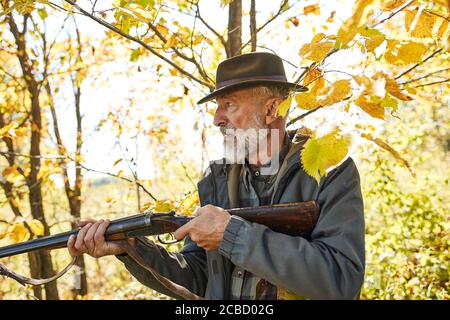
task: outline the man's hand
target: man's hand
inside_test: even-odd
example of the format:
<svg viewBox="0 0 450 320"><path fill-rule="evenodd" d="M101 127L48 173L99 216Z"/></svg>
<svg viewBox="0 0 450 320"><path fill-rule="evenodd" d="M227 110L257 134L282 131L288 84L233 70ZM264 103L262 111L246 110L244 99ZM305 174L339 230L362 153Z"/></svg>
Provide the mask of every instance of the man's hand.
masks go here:
<svg viewBox="0 0 450 320"><path fill-rule="evenodd" d="M97 258L108 255L117 255L125 252L125 245L127 245L127 241L105 241L104 234L110 222L109 220L101 220L97 221L92 219L88 219L79 222L78 225L81 228L77 235L70 236L67 243L67 247L71 256L74 257L86 253L95 258Z"/></svg>
<svg viewBox="0 0 450 320"><path fill-rule="evenodd" d="M195 215L196 217L189 222L178 229L174 233L176 240L182 240L187 234L199 246L209 251L218 249L222 240L224 231L231 217L227 211L219 207L211 205L207 205L196 210Z"/></svg>

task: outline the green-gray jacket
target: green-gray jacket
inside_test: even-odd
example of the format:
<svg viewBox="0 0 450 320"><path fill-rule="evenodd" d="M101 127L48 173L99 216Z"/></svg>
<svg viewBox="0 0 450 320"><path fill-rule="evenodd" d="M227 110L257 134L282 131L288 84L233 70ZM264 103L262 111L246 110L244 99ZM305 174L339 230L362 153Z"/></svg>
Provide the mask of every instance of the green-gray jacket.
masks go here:
<svg viewBox="0 0 450 320"><path fill-rule="evenodd" d="M358 171L353 161L350 157L318 183L301 169L299 153L305 139L298 139L291 144L291 148L279 170L271 203L283 203L313 200L318 200L321 210L319 220L309 239L285 235L273 231L262 225L248 222L233 215L225 231L223 240L219 250L206 252L187 237L180 253L169 253L162 247L150 241L137 242L137 250L153 268L165 277L199 295L211 299L227 299L234 265L238 265L273 284L303 297L313 299L357 299L363 282L365 265L363 204ZM198 184L201 205L211 204L225 208L234 207L236 202L238 176L240 169L238 165L231 166L212 162L208 173ZM163 287L144 269L128 256L118 257L135 278L145 285L170 296L179 298Z"/></svg>

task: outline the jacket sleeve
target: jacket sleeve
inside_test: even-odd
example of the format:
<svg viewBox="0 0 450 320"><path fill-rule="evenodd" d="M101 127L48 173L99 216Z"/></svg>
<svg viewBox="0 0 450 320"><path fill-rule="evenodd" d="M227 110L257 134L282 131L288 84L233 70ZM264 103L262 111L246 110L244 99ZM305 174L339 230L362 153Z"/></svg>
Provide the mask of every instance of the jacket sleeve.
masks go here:
<svg viewBox="0 0 450 320"><path fill-rule="evenodd" d="M184 287L190 291L200 296L204 296L206 288L207 279L206 254L204 250L200 248L187 236L182 249L179 253L168 252L167 250L144 237L139 237L136 242L136 249L150 266L161 275L172 281ZM179 298L166 288L144 268L127 255L115 257L122 261L129 272L141 283L159 292L175 298Z"/></svg>
<svg viewBox="0 0 450 320"><path fill-rule="evenodd" d="M320 216L317 224L311 235L311 240L275 232L260 224L251 223L233 215L224 233L219 252L224 256L230 259L234 264L244 268L278 287L289 290L300 296L311 299L354 299L359 297L359 292L363 282L365 262L364 239L364 224L363 203L360 188L359 174L352 159L348 159L335 169L322 181L318 199L321 210Z"/></svg>

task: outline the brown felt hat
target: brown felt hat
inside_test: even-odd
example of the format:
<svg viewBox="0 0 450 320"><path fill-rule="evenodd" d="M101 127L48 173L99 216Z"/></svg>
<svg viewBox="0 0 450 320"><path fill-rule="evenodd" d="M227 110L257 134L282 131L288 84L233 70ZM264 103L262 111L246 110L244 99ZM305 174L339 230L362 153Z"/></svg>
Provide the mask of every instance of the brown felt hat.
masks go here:
<svg viewBox="0 0 450 320"><path fill-rule="evenodd" d="M209 101L220 95L230 91L260 85L285 85L295 91L308 91L306 87L293 83L287 81L282 59L278 56L274 54L265 52L254 52L236 56L222 61L218 66L216 74L216 86L215 90L197 102L200 104Z"/></svg>

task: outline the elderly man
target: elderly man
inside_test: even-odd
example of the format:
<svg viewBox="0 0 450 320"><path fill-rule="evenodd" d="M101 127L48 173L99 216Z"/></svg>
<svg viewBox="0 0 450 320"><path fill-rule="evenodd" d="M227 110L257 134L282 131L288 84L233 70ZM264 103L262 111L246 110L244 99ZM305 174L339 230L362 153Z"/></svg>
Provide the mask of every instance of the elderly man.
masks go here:
<svg viewBox="0 0 450 320"><path fill-rule="evenodd" d="M277 107L292 90L303 91L307 89L287 81L281 58L273 54L259 52L240 55L223 61L217 68L216 90L198 102L202 103L215 99L218 105L213 122L224 134L224 143L229 146L223 161L213 162L198 185L201 207L196 212L196 218L177 230L174 236L178 239L186 238L180 253L169 253L162 247L144 238L125 243L105 242L103 235L109 222L89 220L82 222L78 236L69 239L68 247L72 257L86 252L95 257L114 254L140 282L170 296L178 297L149 271L127 254L126 246L132 246L146 264L163 277L199 296L211 299L277 299L280 293L286 291L307 299L357 299L363 282L365 264L363 203L358 172L354 163L350 158L334 169L318 183L301 169L299 154L306 137L292 137L286 130L286 119L277 115ZM293 202L317 200L321 209L319 220L309 239L277 233L263 225L249 222L237 216L230 216L225 209L230 208ZM248 132L257 129L264 133L256 135L257 146L251 143L240 144L235 141L249 142L248 133L243 139L236 129ZM270 165L274 170L263 172Z"/></svg>

